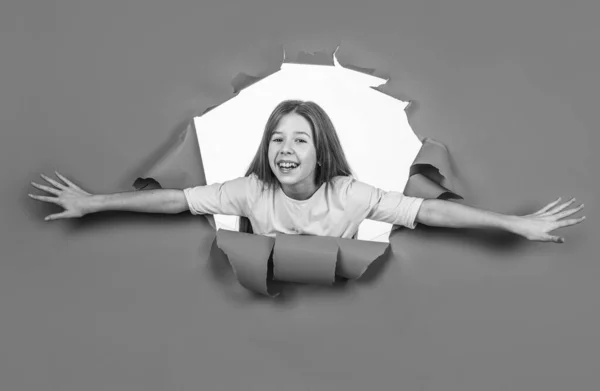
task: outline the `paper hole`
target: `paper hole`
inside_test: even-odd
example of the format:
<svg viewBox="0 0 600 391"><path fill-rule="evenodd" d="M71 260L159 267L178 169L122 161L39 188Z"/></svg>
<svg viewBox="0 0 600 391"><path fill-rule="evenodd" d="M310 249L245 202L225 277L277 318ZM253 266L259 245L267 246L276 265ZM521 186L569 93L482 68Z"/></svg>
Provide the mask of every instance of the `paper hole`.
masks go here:
<svg viewBox="0 0 600 391"><path fill-rule="evenodd" d="M349 163L358 180L387 191L403 191L409 176L409 170L422 144L409 125L405 110L409 103L392 97L373 89L387 82L387 80L340 66L334 54L334 66L283 63L279 71L245 88L235 97L194 119L207 184L220 183L243 176L258 148L268 118L274 108L283 100L293 99L314 101L324 109L332 120ZM387 242L392 224L366 220L360 225L357 239ZM237 230L239 217L215 215L216 228Z"/></svg>

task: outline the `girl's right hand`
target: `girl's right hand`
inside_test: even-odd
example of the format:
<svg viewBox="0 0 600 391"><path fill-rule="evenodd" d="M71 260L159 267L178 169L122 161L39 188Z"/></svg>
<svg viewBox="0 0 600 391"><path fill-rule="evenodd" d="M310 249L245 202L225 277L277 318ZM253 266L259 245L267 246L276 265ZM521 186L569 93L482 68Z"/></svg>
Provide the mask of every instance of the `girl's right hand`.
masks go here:
<svg viewBox="0 0 600 391"><path fill-rule="evenodd" d="M78 218L90 213L91 209L93 195L79 187L56 171L55 172L56 176L62 180L65 184L59 182L41 174L41 177L55 187L46 186L31 182L33 186L48 193L55 195L56 197L43 196L31 194L28 195L34 199L45 202L52 203L59 205L65 209L63 212L50 215L45 218L46 221L64 218Z"/></svg>

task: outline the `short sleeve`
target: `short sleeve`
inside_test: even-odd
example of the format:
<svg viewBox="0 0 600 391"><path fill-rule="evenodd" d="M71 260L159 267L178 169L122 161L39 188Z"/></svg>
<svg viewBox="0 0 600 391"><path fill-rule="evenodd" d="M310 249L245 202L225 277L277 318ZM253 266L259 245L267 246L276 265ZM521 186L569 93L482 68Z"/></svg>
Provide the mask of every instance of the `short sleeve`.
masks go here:
<svg viewBox="0 0 600 391"><path fill-rule="evenodd" d="M347 202L359 211L362 211L365 219L374 220L407 227L411 229L415 228L417 224L416 219L419 210L424 200L423 198L407 196L400 192L392 191L387 192L383 190L353 179L348 185L347 194Z"/></svg>
<svg viewBox="0 0 600 391"><path fill-rule="evenodd" d="M202 214L215 214L241 216L248 217L248 198L252 195L255 181L250 177L241 177L221 183L215 183L210 185L187 188L183 190L190 212L195 215Z"/></svg>

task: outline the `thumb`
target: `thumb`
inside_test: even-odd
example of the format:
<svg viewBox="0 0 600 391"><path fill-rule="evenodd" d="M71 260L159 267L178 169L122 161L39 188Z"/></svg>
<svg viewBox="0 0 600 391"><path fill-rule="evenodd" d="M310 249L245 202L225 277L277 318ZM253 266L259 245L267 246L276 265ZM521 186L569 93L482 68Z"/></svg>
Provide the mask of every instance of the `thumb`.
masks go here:
<svg viewBox="0 0 600 391"><path fill-rule="evenodd" d="M72 217L67 212L63 212L61 213L49 215L43 219L46 221L55 220L59 219Z"/></svg>

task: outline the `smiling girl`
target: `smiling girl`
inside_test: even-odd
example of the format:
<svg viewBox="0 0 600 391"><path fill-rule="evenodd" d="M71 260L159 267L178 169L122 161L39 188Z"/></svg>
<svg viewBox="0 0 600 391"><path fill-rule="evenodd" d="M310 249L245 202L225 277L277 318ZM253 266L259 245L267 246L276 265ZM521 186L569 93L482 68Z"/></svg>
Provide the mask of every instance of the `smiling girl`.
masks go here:
<svg viewBox="0 0 600 391"><path fill-rule="evenodd" d="M64 208L63 212L47 216L45 220L82 217L87 214L110 210L173 214L189 211L193 214L216 214L240 216L240 231L272 236L277 233L315 235L354 238L361 222L366 219L381 221L414 229L418 223L430 226L457 228L494 228L511 232L531 240L562 243L564 238L550 233L556 229L581 223L585 217L560 220L583 210L583 205L570 209L566 209L575 199L559 205L560 198L534 213L522 216L500 214L448 201L405 196L401 192L385 191L357 180L353 176L334 127L328 115L318 104L309 101L289 100L280 103L272 112L266 124L260 145L245 175L225 182L182 189L158 189L95 195L84 190L56 171L57 176L63 183L41 174L52 187L31 182L33 186L55 196L28 195L33 199L56 204Z"/></svg>

